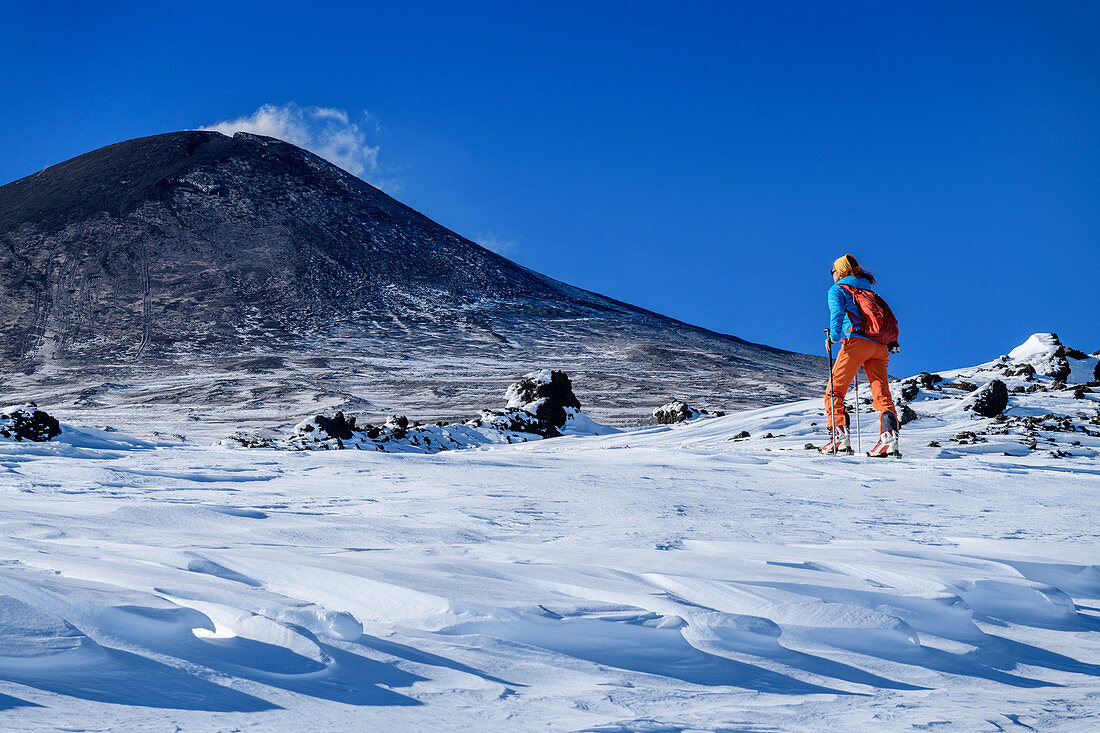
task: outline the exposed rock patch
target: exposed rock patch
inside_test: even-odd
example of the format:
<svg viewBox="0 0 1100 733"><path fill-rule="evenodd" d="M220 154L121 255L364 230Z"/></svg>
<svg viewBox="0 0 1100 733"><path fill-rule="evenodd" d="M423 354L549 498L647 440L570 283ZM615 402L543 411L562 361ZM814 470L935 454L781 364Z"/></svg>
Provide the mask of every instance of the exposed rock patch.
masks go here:
<svg viewBox="0 0 1100 733"><path fill-rule="evenodd" d="M675 400L653 410L653 415L658 424L672 424L709 416L723 416L724 412L710 412L704 409L696 409L691 407L685 402L681 400Z"/></svg>
<svg viewBox="0 0 1100 733"><path fill-rule="evenodd" d="M916 377L919 386L925 389L933 389L935 385L936 385L943 381L941 376L938 374L923 372Z"/></svg>
<svg viewBox="0 0 1100 733"><path fill-rule="evenodd" d="M505 392L506 406L504 410L483 410L478 417L460 423L425 425L410 422L406 416L396 414L382 425L358 424L355 418L339 412L332 416L318 415L297 425L286 442L287 447L298 450L363 449L391 452L412 452L431 453L496 443L511 443L557 437L570 433L585 434L606 434L615 430L593 422L582 413L568 376L561 371L547 369L527 374ZM247 445L244 440L234 439L239 443Z"/></svg>

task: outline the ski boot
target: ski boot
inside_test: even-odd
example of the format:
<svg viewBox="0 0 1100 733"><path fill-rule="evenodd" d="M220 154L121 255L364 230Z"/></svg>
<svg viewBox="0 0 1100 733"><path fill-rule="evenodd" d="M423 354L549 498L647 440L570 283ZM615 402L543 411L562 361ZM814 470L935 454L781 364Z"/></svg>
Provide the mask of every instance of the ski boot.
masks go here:
<svg viewBox="0 0 1100 733"><path fill-rule="evenodd" d="M871 451L867 453L867 457L901 457L898 445L900 428L896 415L888 411L883 411L880 420L880 436L879 440Z"/></svg>
<svg viewBox="0 0 1100 733"><path fill-rule="evenodd" d="M898 439L899 435L898 431L888 431L880 434L879 440L871 451L867 453L867 457L902 457L898 447Z"/></svg>
<svg viewBox="0 0 1100 733"><path fill-rule="evenodd" d="M824 454L839 454L852 455L854 452L851 447L850 442L850 433L847 427L836 427L831 429L832 439L824 446L819 451Z"/></svg>

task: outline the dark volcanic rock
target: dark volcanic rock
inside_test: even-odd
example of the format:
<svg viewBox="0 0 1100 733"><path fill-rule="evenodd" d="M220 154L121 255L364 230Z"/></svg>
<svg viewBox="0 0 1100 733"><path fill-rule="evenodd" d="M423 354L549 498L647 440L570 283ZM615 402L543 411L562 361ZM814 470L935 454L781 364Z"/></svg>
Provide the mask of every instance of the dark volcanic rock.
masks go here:
<svg viewBox="0 0 1100 733"><path fill-rule="evenodd" d="M1008 391L1004 382L994 379L979 390L968 408L978 415L985 417L993 417L1002 413L1008 404Z"/></svg>
<svg viewBox="0 0 1100 733"><path fill-rule="evenodd" d="M724 412L712 413L706 410L692 408L685 402L681 400L675 400L652 410L658 424L673 424L708 415L722 416Z"/></svg>
<svg viewBox="0 0 1100 733"><path fill-rule="evenodd" d="M1008 367L1002 370L1006 377L1021 376L1027 379L1033 378L1036 373L1035 367L1030 364L1025 363L1017 367Z"/></svg>
<svg viewBox="0 0 1100 733"><path fill-rule="evenodd" d="M911 400L917 396L919 392L919 386L914 382L906 382L902 384L901 391L901 398L906 401Z"/></svg>
<svg viewBox="0 0 1100 733"><path fill-rule="evenodd" d="M342 411L330 418L323 415L317 415L314 420L321 431L325 432L329 437L346 440L353 437L353 430L355 430L355 417L347 419Z"/></svg>
<svg viewBox="0 0 1100 733"><path fill-rule="evenodd" d="M573 393L571 381L562 370L544 370L527 375L506 391L507 408L519 409L534 415L541 421L558 428L564 427L568 416L566 408L581 409L581 404Z"/></svg>
<svg viewBox="0 0 1100 733"><path fill-rule="evenodd" d="M923 372L916 377L920 386L926 389L931 389L936 384L942 382L942 377L938 374Z"/></svg>
<svg viewBox="0 0 1100 733"><path fill-rule="evenodd" d="M901 404L899 412L899 424L904 425L915 420L919 419L919 415L907 404Z"/></svg>
<svg viewBox="0 0 1100 733"><path fill-rule="evenodd" d="M0 437L18 441L46 442L61 434L61 430L59 422L47 413L39 409L32 403L22 405L12 405L0 409Z"/></svg>
<svg viewBox="0 0 1100 733"><path fill-rule="evenodd" d="M1050 368L1043 373L1053 378L1057 381L1065 382L1071 375L1071 367L1066 356L1065 348L1060 346L1055 352L1051 359Z"/></svg>

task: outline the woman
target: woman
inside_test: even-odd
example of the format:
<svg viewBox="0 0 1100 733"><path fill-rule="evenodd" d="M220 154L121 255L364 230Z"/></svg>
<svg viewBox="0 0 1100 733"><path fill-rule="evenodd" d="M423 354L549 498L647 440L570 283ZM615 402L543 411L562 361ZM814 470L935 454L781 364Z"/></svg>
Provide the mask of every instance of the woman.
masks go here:
<svg viewBox="0 0 1100 733"><path fill-rule="evenodd" d="M826 348L830 350L834 341L842 344L834 365L825 397L831 440L820 450L824 453L851 452L848 414L844 398L853 379L862 366L866 374L874 400L874 408L880 412L880 439L868 455L878 457L899 455L898 440L899 425L895 406L890 393L887 376L889 353L897 350L896 323L885 302L873 295L874 276L862 268L852 254L845 254L833 263L831 273L834 283L827 292L830 312L830 325ZM873 319L862 311L857 299L874 307L876 302L883 308L893 326L888 343L883 343L867 334L882 338L881 331L868 329L868 322ZM873 317L877 328L881 314L876 312Z"/></svg>

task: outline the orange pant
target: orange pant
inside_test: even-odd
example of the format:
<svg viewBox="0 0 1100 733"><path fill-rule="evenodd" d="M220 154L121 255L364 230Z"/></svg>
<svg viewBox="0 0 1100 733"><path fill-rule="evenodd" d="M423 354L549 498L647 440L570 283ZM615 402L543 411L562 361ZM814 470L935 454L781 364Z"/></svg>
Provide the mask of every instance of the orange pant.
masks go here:
<svg viewBox="0 0 1100 733"><path fill-rule="evenodd" d="M830 427L834 425L834 415L836 427L846 427L850 422L844 399L851 383L862 366L867 376L874 402L874 408L880 412L891 412L896 417L896 409L889 390L887 373L889 355L887 346L863 338L851 337L841 342L841 348L833 367L831 383L826 389L825 398L825 405Z"/></svg>

